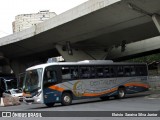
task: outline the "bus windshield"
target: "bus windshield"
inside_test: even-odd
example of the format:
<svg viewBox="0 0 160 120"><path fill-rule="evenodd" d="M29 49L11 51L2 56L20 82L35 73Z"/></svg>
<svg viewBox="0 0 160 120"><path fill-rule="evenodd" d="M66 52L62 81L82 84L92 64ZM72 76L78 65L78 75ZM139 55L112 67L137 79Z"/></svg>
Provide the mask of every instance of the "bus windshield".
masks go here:
<svg viewBox="0 0 160 120"><path fill-rule="evenodd" d="M24 91L27 92L33 92L37 90L41 87L42 74L42 70L44 69L40 68L38 69L37 69L26 71L25 77L24 80Z"/></svg>

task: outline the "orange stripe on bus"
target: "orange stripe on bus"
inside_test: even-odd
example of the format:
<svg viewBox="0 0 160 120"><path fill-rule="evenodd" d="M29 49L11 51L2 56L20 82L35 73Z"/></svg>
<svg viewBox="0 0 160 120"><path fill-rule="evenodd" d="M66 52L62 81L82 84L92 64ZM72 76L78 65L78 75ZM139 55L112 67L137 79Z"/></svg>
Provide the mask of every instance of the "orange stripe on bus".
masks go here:
<svg viewBox="0 0 160 120"><path fill-rule="evenodd" d="M54 86L50 86L49 88L55 90L62 92L64 91L64 88L59 87L55 85Z"/></svg>
<svg viewBox="0 0 160 120"><path fill-rule="evenodd" d="M88 96L89 97L90 96L94 96L92 97L97 96L98 96L109 93L116 91L118 88L112 88L112 89L101 92L97 93L84 93L83 96Z"/></svg>
<svg viewBox="0 0 160 120"><path fill-rule="evenodd" d="M128 87L129 86L135 86L140 87L149 88L149 85L141 83L128 83L124 85Z"/></svg>
<svg viewBox="0 0 160 120"><path fill-rule="evenodd" d="M119 89L117 88L113 88L102 92L96 93L83 93L82 96L86 96L91 97L98 96L109 93L113 92ZM136 86L140 87L149 88L149 85L141 83L128 83L123 86L129 87L127 86ZM60 91L58 92L63 92L64 90L64 88L59 87L55 85L51 86L48 88L55 90Z"/></svg>

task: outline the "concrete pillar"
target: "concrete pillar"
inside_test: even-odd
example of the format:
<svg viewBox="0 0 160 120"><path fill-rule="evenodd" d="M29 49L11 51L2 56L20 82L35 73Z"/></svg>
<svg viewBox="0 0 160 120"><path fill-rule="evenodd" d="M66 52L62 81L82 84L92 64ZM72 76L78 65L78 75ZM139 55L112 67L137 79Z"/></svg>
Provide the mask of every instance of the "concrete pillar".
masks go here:
<svg viewBox="0 0 160 120"><path fill-rule="evenodd" d="M8 59L4 57L3 53L0 52L0 72L6 74L10 74L11 72L11 67L9 65Z"/></svg>
<svg viewBox="0 0 160 120"><path fill-rule="evenodd" d="M74 62L84 60L91 60L95 59L93 58L92 57L88 55L84 52L81 50L76 50L72 49L72 55L69 55L67 50L62 48L64 47L60 45L56 45L56 48L60 54L61 54L65 61Z"/></svg>
<svg viewBox="0 0 160 120"><path fill-rule="evenodd" d="M72 54L68 54L70 53L66 50L68 49L63 49L63 46L61 45L56 45L56 48L60 54L61 54L65 61L72 62L80 61L85 60L104 60L106 58L107 52L105 52L104 48L96 49L98 48L85 48L85 50L81 50L81 49L76 50L71 48Z"/></svg>
<svg viewBox="0 0 160 120"><path fill-rule="evenodd" d="M10 60L10 65L13 71L16 76L17 78L19 74L25 72L25 71L27 67L26 65L17 60L12 60L11 62Z"/></svg>
<svg viewBox="0 0 160 120"><path fill-rule="evenodd" d="M4 58L4 56L2 52L0 52L0 59Z"/></svg>
<svg viewBox="0 0 160 120"><path fill-rule="evenodd" d="M152 19L156 26L159 32L160 32L160 16L156 14L152 16Z"/></svg>
<svg viewBox="0 0 160 120"><path fill-rule="evenodd" d="M3 66L2 67L2 73L9 74L11 73L11 67L9 65L5 65Z"/></svg>
<svg viewBox="0 0 160 120"><path fill-rule="evenodd" d="M3 56L3 54L4 53L0 52L0 56Z"/></svg>
<svg viewBox="0 0 160 120"><path fill-rule="evenodd" d="M28 68L32 66L44 63L44 60L43 59L37 60L39 59L32 57L34 58L28 57L27 58L23 58L11 60L10 59L9 63L11 67L11 68L16 76L17 78L20 73L24 73L26 70Z"/></svg>

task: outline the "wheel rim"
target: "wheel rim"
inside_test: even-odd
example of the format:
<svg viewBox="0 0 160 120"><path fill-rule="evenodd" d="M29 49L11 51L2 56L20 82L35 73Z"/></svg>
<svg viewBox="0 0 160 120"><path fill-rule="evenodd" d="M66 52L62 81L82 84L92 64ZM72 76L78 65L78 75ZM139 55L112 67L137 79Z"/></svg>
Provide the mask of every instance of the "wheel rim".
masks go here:
<svg viewBox="0 0 160 120"><path fill-rule="evenodd" d="M122 98L123 98L125 94L124 91L125 90L119 90L119 97Z"/></svg>
<svg viewBox="0 0 160 120"><path fill-rule="evenodd" d="M64 99L65 102L68 103L69 103L71 99L70 98L69 96L65 96Z"/></svg>

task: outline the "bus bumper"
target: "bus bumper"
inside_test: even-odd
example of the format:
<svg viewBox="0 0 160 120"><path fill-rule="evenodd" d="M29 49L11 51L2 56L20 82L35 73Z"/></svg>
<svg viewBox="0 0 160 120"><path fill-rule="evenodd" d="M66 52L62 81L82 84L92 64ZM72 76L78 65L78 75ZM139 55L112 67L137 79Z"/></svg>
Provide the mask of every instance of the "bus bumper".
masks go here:
<svg viewBox="0 0 160 120"><path fill-rule="evenodd" d="M24 97L24 102L27 104L38 104L43 103L41 99L41 97L37 96L39 97L35 96L32 96L34 97Z"/></svg>

